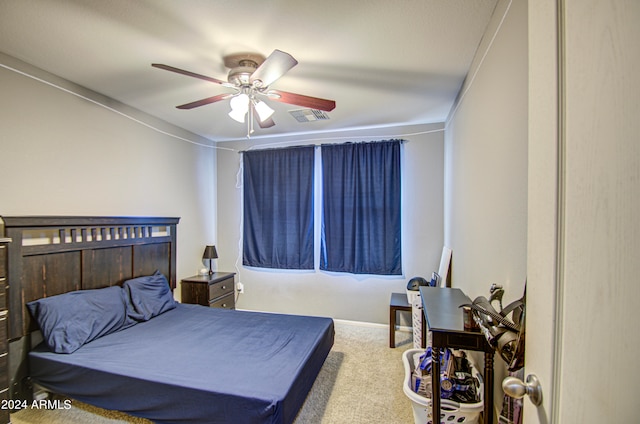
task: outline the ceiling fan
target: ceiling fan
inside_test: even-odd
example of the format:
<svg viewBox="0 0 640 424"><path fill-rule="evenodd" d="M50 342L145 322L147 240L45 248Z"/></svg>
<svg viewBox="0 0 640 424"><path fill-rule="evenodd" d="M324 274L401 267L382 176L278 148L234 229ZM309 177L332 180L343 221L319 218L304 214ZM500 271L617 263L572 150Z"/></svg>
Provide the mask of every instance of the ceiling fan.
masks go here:
<svg viewBox="0 0 640 424"><path fill-rule="evenodd" d="M279 90L270 89L269 86L281 77L298 63L290 54L279 50L274 50L266 59L263 55L256 53L240 53L228 55L223 58L225 66L230 70L226 81L184 70L167 65L154 63L153 67L208 81L233 89L235 93L225 93L177 106L178 109L190 109L224 100L230 99L230 105L232 109L228 116L239 122L244 123L246 114L250 115L247 121L247 138L253 131L253 123L254 117L261 128L268 128L276 125L271 116L274 112L261 98L324 111L332 111L336 106L335 101L292 93Z"/></svg>

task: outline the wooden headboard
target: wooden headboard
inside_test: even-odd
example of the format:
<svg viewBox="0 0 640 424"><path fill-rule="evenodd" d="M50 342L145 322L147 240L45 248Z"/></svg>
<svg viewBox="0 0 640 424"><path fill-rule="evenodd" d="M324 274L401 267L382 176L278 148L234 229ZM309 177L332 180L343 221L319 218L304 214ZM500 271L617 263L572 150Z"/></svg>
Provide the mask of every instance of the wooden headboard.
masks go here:
<svg viewBox="0 0 640 424"><path fill-rule="evenodd" d="M13 340L21 338L37 328L26 307L26 303L40 298L77 290L101 288L114 285L121 285L125 280L145 275L149 275L158 270L166 276L173 290L176 284L176 228L180 218L144 217L89 217L43 216L3 217L0 220L4 222L4 236L13 239L7 248L8 260L7 279L9 286L8 293L9 319L8 339Z"/></svg>

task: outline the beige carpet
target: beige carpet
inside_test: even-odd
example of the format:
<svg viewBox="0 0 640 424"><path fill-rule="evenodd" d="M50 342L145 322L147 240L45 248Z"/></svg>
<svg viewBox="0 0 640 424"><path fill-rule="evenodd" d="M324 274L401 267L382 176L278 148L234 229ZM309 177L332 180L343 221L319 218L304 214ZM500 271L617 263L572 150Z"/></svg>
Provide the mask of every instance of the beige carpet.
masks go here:
<svg viewBox="0 0 640 424"><path fill-rule="evenodd" d="M404 372L401 357L404 350L412 347L411 332L397 332L396 337L397 348L393 349L388 347L388 329L384 327L354 325L350 323L336 322L336 336L335 343L308 397L298 415L295 424L337 424L380 423L409 424L413 423L411 403L401 390ZM11 415L12 424L107 424L126 423L147 424L151 422L117 412L104 410L87 405L77 401L71 401L71 408L67 410L26 409Z"/></svg>

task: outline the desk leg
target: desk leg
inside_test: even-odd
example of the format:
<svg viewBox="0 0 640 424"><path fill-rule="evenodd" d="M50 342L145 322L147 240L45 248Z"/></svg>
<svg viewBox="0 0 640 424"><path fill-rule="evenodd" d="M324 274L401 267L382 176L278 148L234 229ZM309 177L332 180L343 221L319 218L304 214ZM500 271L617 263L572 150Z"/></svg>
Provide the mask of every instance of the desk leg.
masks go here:
<svg viewBox="0 0 640 424"><path fill-rule="evenodd" d="M390 307L389 328L390 332L389 337L389 347L391 348L395 348L395 337L396 315L396 309L392 307Z"/></svg>
<svg viewBox="0 0 640 424"><path fill-rule="evenodd" d="M440 386L440 355L441 349L438 347L432 346L432 394L431 398L432 402L432 424L439 424L440 422L441 391Z"/></svg>
<svg viewBox="0 0 640 424"><path fill-rule="evenodd" d="M493 424L493 419L494 411L493 400L494 396L493 392L494 380L494 359L495 351L490 352L485 352L484 357L484 392L485 396L484 403L484 424Z"/></svg>

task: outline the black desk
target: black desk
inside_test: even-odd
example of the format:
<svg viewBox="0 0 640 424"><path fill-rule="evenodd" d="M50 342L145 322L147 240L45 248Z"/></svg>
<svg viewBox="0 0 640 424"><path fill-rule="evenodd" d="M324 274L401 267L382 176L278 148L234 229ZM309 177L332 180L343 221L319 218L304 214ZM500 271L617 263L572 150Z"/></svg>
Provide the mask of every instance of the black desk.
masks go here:
<svg viewBox="0 0 640 424"><path fill-rule="evenodd" d="M460 289L429 287L419 287L423 304L423 309L427 325L432 334L432 418L432 422L436 423L440 422L440 363L439 359L441 350L446 348L471 350L484 352L484 423L493 424L493 393L494 375L493 371L494 349L490 346L482 332L472 332L464 330L463 310L458 306L472 302Z"/></svg>

